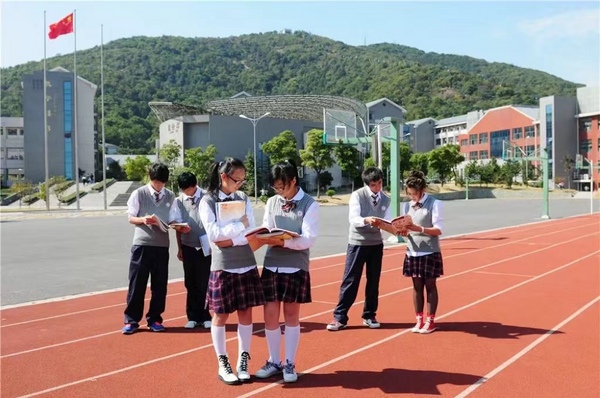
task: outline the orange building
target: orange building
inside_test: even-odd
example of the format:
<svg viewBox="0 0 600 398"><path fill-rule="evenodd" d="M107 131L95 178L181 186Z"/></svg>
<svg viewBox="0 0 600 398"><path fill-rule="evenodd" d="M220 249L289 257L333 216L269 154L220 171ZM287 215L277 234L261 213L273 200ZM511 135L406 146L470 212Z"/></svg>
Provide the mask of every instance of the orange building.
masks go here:
<svg viewBox="0 0 600 398"><path fill-rule="evenodd" d="M580 185L578 190L587 190L592 179L594 191L600 186L600 174L599 170L600 152L600 101L598 88L583 87L577 90L578 104L577 124L578 126L578 152L584 158L582 167L575 172L575 181ZM590 161L593 166L590 172Z"/></svg>

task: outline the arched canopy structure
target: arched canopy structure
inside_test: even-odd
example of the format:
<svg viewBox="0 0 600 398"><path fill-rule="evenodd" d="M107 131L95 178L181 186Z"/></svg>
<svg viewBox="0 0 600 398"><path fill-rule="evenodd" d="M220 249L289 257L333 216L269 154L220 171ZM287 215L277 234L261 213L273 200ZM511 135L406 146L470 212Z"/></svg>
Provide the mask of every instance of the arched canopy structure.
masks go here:
<svg viewBox="0 0 600 398"><path fill-rule="evenodd" d="M367 114L367 108L365 104L357 100L343 97L315 95L275 95L273 96L254 96L211 101L201 107L190 106L169 102L150 102L149 106L161 122L180 116L204 114L233 116L244 115L251 117L257 117L269 112L269 117L274 118L302 120L318 122L323 120L323 108L351 111L364 120Z"/></svg>

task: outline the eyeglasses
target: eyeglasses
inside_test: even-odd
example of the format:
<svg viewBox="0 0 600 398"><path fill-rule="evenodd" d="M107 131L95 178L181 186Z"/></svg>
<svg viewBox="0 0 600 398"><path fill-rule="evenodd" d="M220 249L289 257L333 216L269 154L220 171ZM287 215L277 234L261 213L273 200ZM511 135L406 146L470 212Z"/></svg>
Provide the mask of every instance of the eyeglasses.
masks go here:
<svg viewBox="0 0 600 398"><path fill-rule="evenodd" d="M245 179L239 180L234 178L229 175L226 176L236 184L239 185L243 185L246 181Z"/></svg>
<svg viewBox="0 0 600 398"><path fill-rule="evenodd" d="M277 192L283 192L286 188L286 186L284 185L280 186L271 186L272 189Z"/></svg>

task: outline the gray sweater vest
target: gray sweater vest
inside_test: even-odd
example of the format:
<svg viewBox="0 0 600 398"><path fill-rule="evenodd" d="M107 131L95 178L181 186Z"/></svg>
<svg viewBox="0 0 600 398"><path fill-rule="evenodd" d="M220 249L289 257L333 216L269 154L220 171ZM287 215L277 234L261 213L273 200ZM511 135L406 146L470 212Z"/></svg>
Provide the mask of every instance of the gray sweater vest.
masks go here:
<svg viewBox="0 0 600 398"><path fill-rule="evenodd" d="M165 189L165 194L159 202L156 202L147 185L137 189L137 195L139 203L139 208L138 217L155 214L167 224L169 220L170 207L174 199L174 195L172 191ZM141 224L135 226L133 241L133 245L148 246L167 247L168 248L170 244L169 233L161 231L157 226L153 226Z"/></svg>
<svg viewBox="0 0 600 398"><path fill-rule="evenodd" d="M390 197L380 191L378 206L373 206L369 187L363 187L357 191L360 208L360 217L375 217L384 218L386 210L390 205ZM363 246L372 246L382 244L383 240L381 230L378 228L368 225L358 227L351 223L349 229L349 244Z"/></svg>
<svg viewBox="0 0 600 398"><path fill-rule="evenodd" d="M243 268L256 265L256 261L254 253L248 244L240 246L232 246L224 248L218 247L214 242L210 242L212 251L211 271L218 271ZM216 205L216 199L212 194L207 194L202 198L209 206L217 218ZM239 200L247 202L248 198L244 193L239 191L234 194L234 200Z"/></svg>
<svg viewBox="0 0 600 398"><path fill-rule="evenodd" d="M296 207L287 213L282 210L282 206L286 203L280 196L275 196L269 199L267 203L267 207L271 216L274 217L276 227L302 234L302 224L304 216L309 208L315 201L311 196L306 194L296 203ZM306 271L309 269L310 257L309 249L301 250L294 250L283 247L278 247L268 246L264 261L264 267L282 267L297 268Z"/></svg>
<svg viewBox="0 0 600 398"><path fill-rule="evenodd" d="M407 238L407 248L413 252L422 252L435 253L440 251L439 237L411 231ZM411 216L414 224L428 228L433 228L432 216L433 206L436 199L430 195L423 203L423 207L419 209L413 209L413 208L408 201L405 205L405 213Z"/></svg>
<svg viewBox="0 0 600 398"><path fill-rule="evenodd" d="M189 224L191 231L185 234L181 234L181 241L182 245L196 248L201 246L200 240L200 236L206 235L206 232L201 222L198 209L200 200L205 194L201 194L196 203L192 204L191 197L186 199L181 195L175 199L174 205L178 206L182 216L182 222Z"/></svg>

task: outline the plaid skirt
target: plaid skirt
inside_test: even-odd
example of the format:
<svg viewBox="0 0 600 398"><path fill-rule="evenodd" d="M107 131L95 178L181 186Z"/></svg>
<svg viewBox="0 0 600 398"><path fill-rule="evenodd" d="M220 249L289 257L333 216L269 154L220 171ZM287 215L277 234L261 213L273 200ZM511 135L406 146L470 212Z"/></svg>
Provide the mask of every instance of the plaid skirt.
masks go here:
<svg viewBox="0 0 600 398"><path fill-rule="evenodd" d="M422 256L405 256L403 267L403 275L407 277L419 277L427 279L432 278L437 278L443 275L443 261L441 252L438 252Z"/></svg>
<svg viewBox="0 0 600 398"><path fill-rule="evenodd" d="M292 273L284 273L274 272L264 267L261 277L261 281L266 301L271 302L298 303L311 303L311 289L310 276L309 272L302 270Z"/></svg>
<svg viewBox="0 0 600 398"><path fill-rule="evenodd" d="M224 271L211 271L209 279L206 301L209 309L216 313L225 313L229 314L239 310L244 310L265 304L265 299L259 274L256 267L244 273L236 273Z"/></svg>

